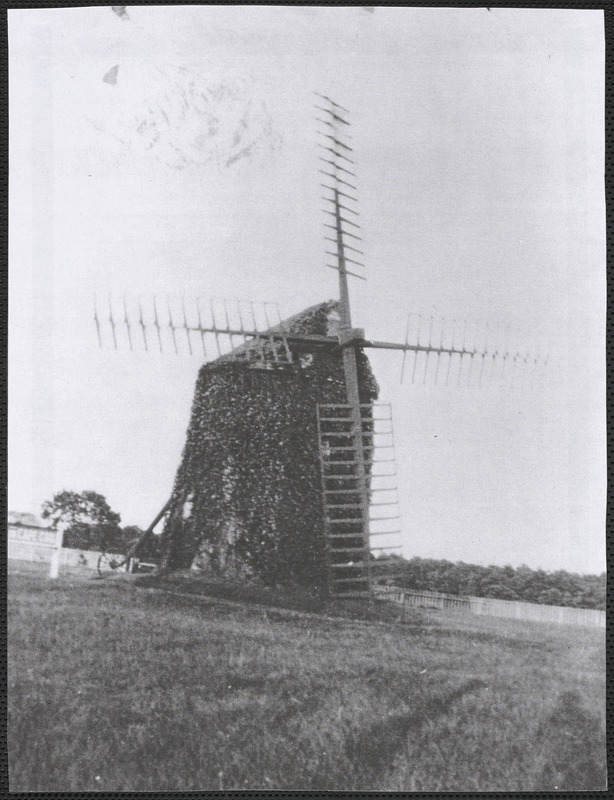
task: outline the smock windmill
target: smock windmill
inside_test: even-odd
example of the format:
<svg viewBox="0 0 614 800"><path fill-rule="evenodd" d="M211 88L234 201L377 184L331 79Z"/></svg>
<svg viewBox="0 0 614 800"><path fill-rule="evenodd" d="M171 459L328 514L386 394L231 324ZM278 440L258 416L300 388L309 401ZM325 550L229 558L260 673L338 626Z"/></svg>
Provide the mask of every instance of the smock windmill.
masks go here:
<svg viewBox="0 0 614 800"><path fill-rule="evenodd" d="M194 354L198 347L207 361L200 370L186 443L171 498L162 510L166 520L162 538L165 568L187 568L199 556L221 567L246 568L275 581L287 577L326 587L331 595L345 597L367 595L378 577L390 575L391 556L398 547L393 538L400 533L391 407L376 403L378 391L365 351L373 349L401 352L401 381L410 372L412 380L480 384L485 380L523 377L548 361L547 357L492 342L487 327L448 325L418 316L408 318L403 342L372 341L352 321L348 279L365 279L353 149L348 134L350 112L326 96L317 94L319 170L323 202L327 266L337 271L339 296L282 321L277 305L221 301L186 303L167 300L165 309L154 299L151 306L109 300L104 312L95 304L94 316L100 346L171 349Z"/></svg>

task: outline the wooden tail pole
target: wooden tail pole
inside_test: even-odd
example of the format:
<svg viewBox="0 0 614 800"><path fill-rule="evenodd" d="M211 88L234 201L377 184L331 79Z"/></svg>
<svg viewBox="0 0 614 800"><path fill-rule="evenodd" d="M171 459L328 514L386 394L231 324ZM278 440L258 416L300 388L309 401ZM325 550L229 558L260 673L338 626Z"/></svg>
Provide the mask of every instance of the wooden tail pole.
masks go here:
<svg viewBox="0 0 614 800"><path fill-rule="evenodd" d="M127 550L126 557L129 558L135 556L139 548L153 532L157 524L159 523L166 513L171 503L171 499L170 497L161 510L156 516L153 521L132 546Z"/></svg>

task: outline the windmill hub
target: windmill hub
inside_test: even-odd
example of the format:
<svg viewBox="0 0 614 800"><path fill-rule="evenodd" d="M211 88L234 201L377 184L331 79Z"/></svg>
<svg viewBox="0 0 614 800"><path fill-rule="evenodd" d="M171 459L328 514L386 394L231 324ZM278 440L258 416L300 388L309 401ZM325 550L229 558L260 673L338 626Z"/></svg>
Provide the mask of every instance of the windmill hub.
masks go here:
<svg viewBox="0 0 614 800"><path fill-rule="evenodd" d="M340 328L339 335L339 342L341 346L347 346L361 343L365 338L365 332L363 328L353 328L346 330Z"/></svg>

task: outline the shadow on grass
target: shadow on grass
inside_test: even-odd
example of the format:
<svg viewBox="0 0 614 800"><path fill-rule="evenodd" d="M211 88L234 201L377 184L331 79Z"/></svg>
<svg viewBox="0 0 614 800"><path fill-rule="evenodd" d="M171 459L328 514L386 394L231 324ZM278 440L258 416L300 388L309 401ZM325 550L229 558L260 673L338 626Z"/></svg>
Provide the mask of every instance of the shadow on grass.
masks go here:
<svg viewBox="0 0 614 800"><path fill-rule="evenodd" d="M367 601L334 600L299 586L283 586L269 587L256 582L241 582L229 578L191 575L174 573L165 575L146 575L133 578L132 583L137 587L179 592L206 599L212 598L270 606L272 610L268 619L283 621L283 617L275 614L274 608L317 614L345 619L399 623L420 631L426 629L424 616L419 611L404 609L389 601L375 598Z"/></svg>
<svg viewBox="0 0 614 800"><path fill-rule="evenodd" d="M560 694L554 710L543 719L538 729L536 746L538 768L533 787L534 791L602 791L606 789L607 777L606 754L606 740L599 716L582 707L581 697L577 691L565 691Z"/></svg>
<svg viewBox="0 0 614 800"><path fill-rule="evenodd" d="M467 694L486 687L485 683L477 679L473 679L466 682L456 689L440 697L426 701L422 707L409 713L392 715L348 737L346 745L346 755L355 768L358 774L371 780L391 765L395 757L405 746L409 733L428 721L435 719L448 711L453 703Z"/></svg>

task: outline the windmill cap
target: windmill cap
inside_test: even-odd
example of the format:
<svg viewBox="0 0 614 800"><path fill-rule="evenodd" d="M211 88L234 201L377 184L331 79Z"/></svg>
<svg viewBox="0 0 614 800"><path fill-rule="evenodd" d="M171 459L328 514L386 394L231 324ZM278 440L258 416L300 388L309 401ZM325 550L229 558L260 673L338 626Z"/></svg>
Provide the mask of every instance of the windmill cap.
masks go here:
<svg viewBox="0 0 614 800"><path fill-rule="evenodd" d="M311 306L273 326L261 331L262 336L283 333L297 335L303 334L308 335L337 335L338 330L331 330L331 317L335 322L340 321L339 304L338 300L329 300ZM204 365L206 367L212 367L236 360L236 356L257 348L259 344L254 340L244 342L227 353Z"/></svg>

